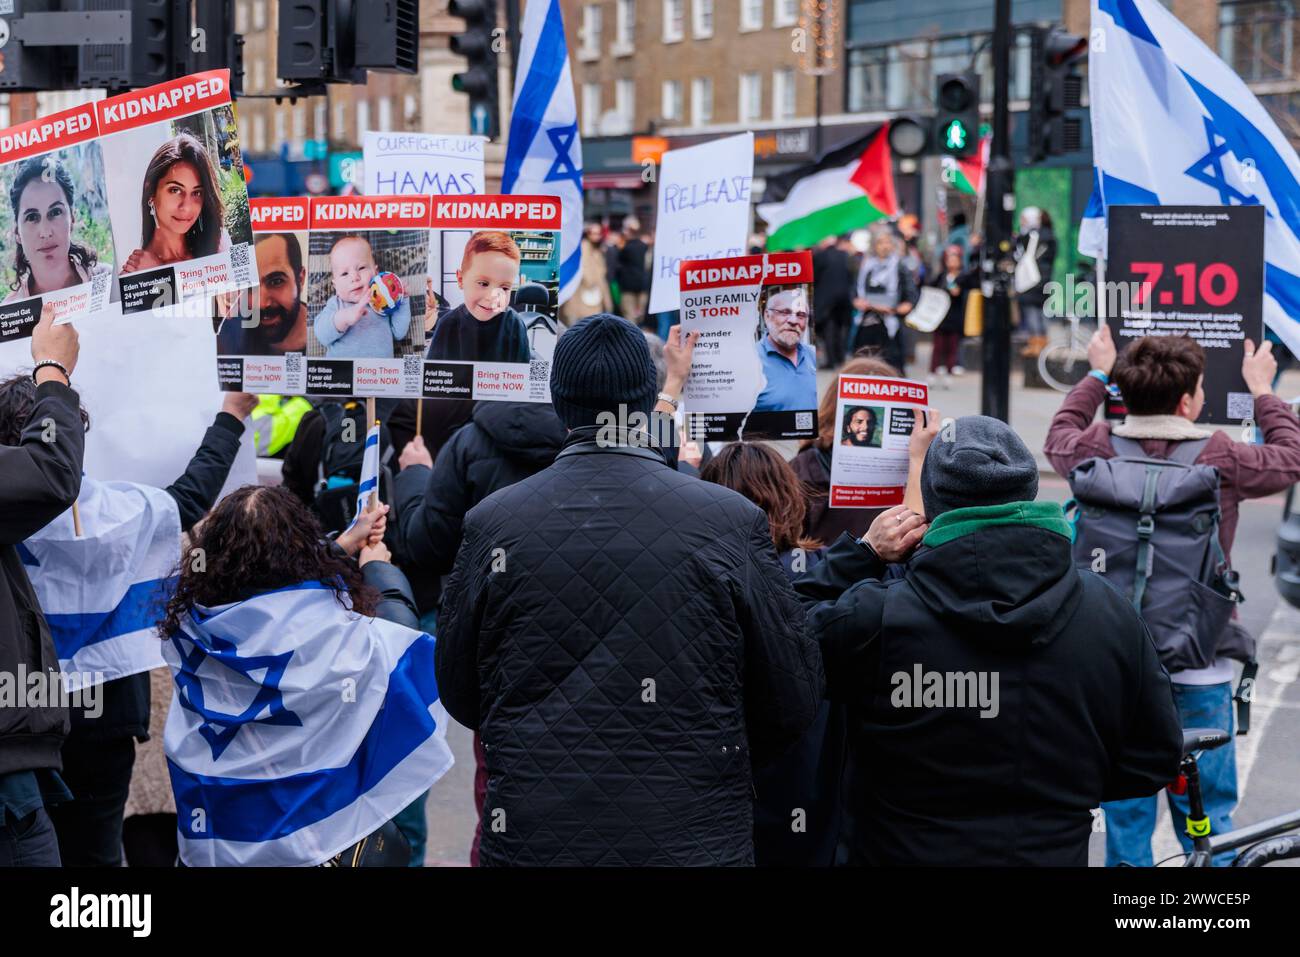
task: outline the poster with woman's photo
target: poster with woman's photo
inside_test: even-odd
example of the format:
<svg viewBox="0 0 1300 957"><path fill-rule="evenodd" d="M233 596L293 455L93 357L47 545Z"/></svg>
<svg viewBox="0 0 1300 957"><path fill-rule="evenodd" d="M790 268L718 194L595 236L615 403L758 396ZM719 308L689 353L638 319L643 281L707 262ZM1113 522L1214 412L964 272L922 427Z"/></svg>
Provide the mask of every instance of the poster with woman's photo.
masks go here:
<svg viewBox="0 0 1300 957"><path fill-rule="evenodd" d="M252 286L256 281L246 182L227 70L197 74L97 102L100 141L105 155L109 216L117 261L119 290L124 314L166 307Z"/></svg>
<svg viewBox="0 0 1300 957"><path fill-rule="evenodd" d="M700 333L683 397L688 433L695 440L728 441L740 438L790 439L815 437L817 430L817 355L811 340L813 275L810 251L686 261L680 271L682 331Z"/></svg>
<svg viewBox="0 0 1300 957"><path fill-rule="evenodd" d="M829 505L833 508L886 507L903 503L908 474L908 447L916 415L923 415L928 402L928 388L924 383L907 380L855 375L840 375L838 381L835 440L833 444Z"/></svg>
<svg viewBox="0 0 1300 957"><path fill-rule="evenodd" d="M57 321L67 321L105 311L116 297L113 276L114 248L108 225L108 201L104 175L104 157L98 140L94 104L87 104L0 131L0 193L5 201L0 201L0 342L29 336L47 302L54 307Z"/></svg>
<svg viewBox="0 0 1300 957"><path fill-rule="evenodd" d="M465 201L405 195L253 200L252 212L259 283L248 295L218 297L218 349L221 386L225 389L285 394L549 401L549 364L559 329L557 322L560 206L555 197L487 196Z"/></svg>
<svg viewBox="0 0 1300 957"><path fill-rule="evenodd" d="M428 267L432 305L426 317L427 346L422 395L429 399L549 401L550 362L560 330L558 319L561 205L556 197L487 195L457 199L434 198Z"/></svg>

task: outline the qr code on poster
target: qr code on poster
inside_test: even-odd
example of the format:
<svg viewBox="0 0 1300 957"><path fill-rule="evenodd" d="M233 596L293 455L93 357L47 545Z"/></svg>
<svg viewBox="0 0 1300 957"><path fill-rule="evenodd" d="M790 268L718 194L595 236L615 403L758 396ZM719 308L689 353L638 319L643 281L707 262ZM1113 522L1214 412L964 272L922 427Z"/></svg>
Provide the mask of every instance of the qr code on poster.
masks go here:
<svg viewBox="0 0 1300 957"><path fill-rule="evenodd" d="M230 246L231 273L234 283L239 286L252 285L252 277L248 242Z"/></svg>
<svg viewBox="0 0 1300 957"><path fill-rule="evenodd" d="M1227 396L1227 418L1235 420L1244 420L1253 418L1254 406L1254 399L1251 393L1229 392Z"/></svg>
<svg viewBox="0 0 1300 957"><path fill-rule="evenodd" d="M813 414L810 412L795 412L795 428L798 430L810 430L813 426Z"/></svg>
<svg viewBox="0 0 1300 957"><path fill-rule="evenodd" d="M550 368L550 364L549 360L539 359L530 359L530 371L529 375L530 381L537 382L549 382Z"/></svg>
<svg viewBox="0 0 1300 957"><path fill-rule="evenodd" d="M403 355L403 376L408 379L415 378L419 378L421 374L423 357L417 354Z"/></svg>
<svg viewBox="0 0 1300 957"><path fill-rule="evenodd" d="M96 273L92 276L91 303L96 307L106 302L109 292L109 282L111 277L111 273L107 271Z"/></svg>
<svg viewBox="0 0 1300 957"><path fill-rule="evenodd" d="M303 353L285 353L285 378L286 388L292 392L299 392L304 388Z"/></svg>

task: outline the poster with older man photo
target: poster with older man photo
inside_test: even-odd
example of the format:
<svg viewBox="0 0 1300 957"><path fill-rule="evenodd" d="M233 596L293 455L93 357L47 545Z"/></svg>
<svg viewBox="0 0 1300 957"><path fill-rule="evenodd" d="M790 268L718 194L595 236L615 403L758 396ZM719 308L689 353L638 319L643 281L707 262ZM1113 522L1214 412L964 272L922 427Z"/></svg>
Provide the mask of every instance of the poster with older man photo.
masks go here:
<svg viewBox="0 0 1300 957"><path fill-rule="evenodd" d="M817 435L817 356L812 340L812 255L805 251L684 262L681 273L681 309L683 333L700 332L683 397L688 433L695 440L724 441L739 439L799 439Z"/></svg>

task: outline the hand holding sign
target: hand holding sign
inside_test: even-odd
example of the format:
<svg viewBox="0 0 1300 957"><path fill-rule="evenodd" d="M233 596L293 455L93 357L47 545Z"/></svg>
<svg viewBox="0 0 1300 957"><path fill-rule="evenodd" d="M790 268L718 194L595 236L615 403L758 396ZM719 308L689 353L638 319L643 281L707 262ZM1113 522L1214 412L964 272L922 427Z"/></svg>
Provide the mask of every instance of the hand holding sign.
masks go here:
<svg viewBox="0 0 1300 957"><path fill-rule="evenodd" d="M1272 394L1272 384L1277 372L1277 362L1272 353L1272 343L1265 341L1257 351L1253 342L1248 337L1244 343L1244 357L1242 363L1242 375L1251 394L1256 397Z"/></svg>
<svg viewBox="0 0 1300 957"><path fill-rule="evenodd" d="M1090 368L1100 371L1108 376L1115 362L1117 352L1109 326L1104 323L1092 336L1088 345L1088 356Z"/></svg>
<svg viewBox="0 0 1300 957"><path fill-rule="evenodd" d="M55 325L55 306L46 303L43 307L40 321L34 328L31 339L31 347L33 362L51 360L59 363L70 375L76 365L79 353L79 338L75 327L68 323ZM36 372L37 383L62 377L57 368L47 365Z"/></svg>

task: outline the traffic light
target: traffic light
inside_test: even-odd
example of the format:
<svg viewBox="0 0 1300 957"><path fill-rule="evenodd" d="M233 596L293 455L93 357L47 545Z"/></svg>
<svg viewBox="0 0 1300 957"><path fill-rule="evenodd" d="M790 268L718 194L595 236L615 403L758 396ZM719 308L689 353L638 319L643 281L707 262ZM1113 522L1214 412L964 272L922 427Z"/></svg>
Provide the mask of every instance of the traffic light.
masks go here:
<svg viewBox="0 0 1300 957"><path fill-rule="evenodd" d="M465 20L466 31L451 37L450 46L453 52L467 59L467 70L452 76L453 90L467 94L470 108L470 132L496 140L500 134L498 73L497 53L494 46L497 23L495 3L490 0L450 0L447 13Z"/></svg>
<svg viewBox="0 0 1300 957"><path fill-rule="evenodd" d="M1050 156L1076 152L1082 148L1082 117L1068 113L1081 107L1083 80L1078 66L1087 54L1088 42L1086 38L1069 33L1059 27L1037 29L1033 32L1031 51L1031 81L1029 119L1029 162L1038 162Z"/></svg>
<svg viewBox="0 0 1300 957"><path fill-rule="evenodd" d="M973 154L978 147L979 133L979 122L980 86L978 73L963 73L943 74L938 76L936 84L936 111L933 140L940 154L963 157Z"/></svg>
<svg viewBox="0 0 1300 957"><path fill-rule="evenodd" d="M277 76L284 81L304 83L365 83L367 70L414 74L418 69L419 7L417 0L357 0L280 0L278 8L278 27Z"/></svg>

